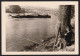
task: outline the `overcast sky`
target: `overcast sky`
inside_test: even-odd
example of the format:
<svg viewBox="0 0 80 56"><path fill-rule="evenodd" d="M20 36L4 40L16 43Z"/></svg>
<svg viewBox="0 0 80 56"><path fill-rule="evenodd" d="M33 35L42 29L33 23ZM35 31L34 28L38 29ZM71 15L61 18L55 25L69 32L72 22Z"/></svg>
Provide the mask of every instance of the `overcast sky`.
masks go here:
<svg viewBox="0 0 80 56"><path fill-rule="evenodd" d="M59 8L59 4L58 6L56 2L55 3L53 2L41 2L40 1L38 2L33 1L35 2L29 2L31 1L27 2L29 1L25 2L6 2L6 5L14 5L27 6L32 6L37 7L41 7L54 8L54 9L57 8L55 9Z"/></svg>
<svg viewBox="0 0 80 56"><path fill-rule="evenodd" d="M57 8L55 9L60 8L58 7L60 6L53 3L47 2L26 2L26 4L24 5L25 4L20 4L20 6L21 6L32 6L37 7L35 6L40 7L53 8Z"/></svg>

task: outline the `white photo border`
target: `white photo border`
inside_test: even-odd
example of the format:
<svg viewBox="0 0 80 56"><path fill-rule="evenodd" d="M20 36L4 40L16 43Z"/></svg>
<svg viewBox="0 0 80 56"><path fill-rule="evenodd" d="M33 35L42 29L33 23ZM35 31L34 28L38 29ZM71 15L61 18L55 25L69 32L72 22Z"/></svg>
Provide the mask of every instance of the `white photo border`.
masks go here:
<svg viewBox="0 0 80 56"><path fill-rule="evenodd" d="M78 1L11 1L13 2L9 1L2 1L1 4L1 11L2 9L1 13L1 17L2 23L1 22L2 26L1 25L2 29L2 37L1 35L2 44L1 42L2 46L1 44L2 48L1 47L2 50L2 55L74 55L79 54L79 43L78 38L79 40L79 36L78 33L79 35L78 30L79 32L78 27ZM6 21L5 17L6 19L5 8L7 5L14 5L25 4L25 6L27 2L32 2L30 3L36 2L40 3L43 2L48 3L46 4L52 3L60 5L75 5L75 51L73 52L69 52L67 51L61 52L62 51L58 52L60 51L56 52L6 52L6 28L5 30L6 26Z"/></svg>

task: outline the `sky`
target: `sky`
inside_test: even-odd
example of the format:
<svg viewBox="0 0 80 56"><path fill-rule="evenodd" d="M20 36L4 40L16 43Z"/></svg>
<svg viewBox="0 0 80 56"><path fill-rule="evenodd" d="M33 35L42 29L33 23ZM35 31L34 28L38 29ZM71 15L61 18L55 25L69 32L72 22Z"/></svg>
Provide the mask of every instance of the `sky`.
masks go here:
<svg viewBox="0 0 80 56"><path fill-rule="evenodd" d="M53 9L56 8L56 9L59 8L59 5L55 5L54 3L44 2L28 2L24 5L25 4L20 4L20 6L26 6L27 4L27 6L40 7L53 8Z"/></svg>
<svg viewBox="0 0 80 56"><path fill-rule="evenodd" d="M57 3L51 2L39 2L41 1L37 2L32 2L28 1L30 2L7 2L6 5L15 5L26 6L30 6L37 7L41 7L52 8L54 9L57 8L55 9L59 8L59 4L58 6Z"/></svg>

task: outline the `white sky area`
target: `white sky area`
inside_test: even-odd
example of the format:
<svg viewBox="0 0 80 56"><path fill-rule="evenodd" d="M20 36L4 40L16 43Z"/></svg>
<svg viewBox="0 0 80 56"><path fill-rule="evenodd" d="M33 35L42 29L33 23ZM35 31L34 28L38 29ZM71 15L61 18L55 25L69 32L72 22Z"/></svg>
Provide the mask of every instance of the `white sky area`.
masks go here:
<svg viewBox="0 0 80 56"><path fill-rule="evenodd" d="M43 2L26 2L26 4L24 5L25 4L20 4L20 6L28 6L39 7L44 7L49 8L58 9L59 7L59 5L54 5L56 4L52 3L47 2L49 3Z"/></svg>
<svg viewBox="0 0 80 56"><path fill-rule="evenodd" d="M59 5L55 2L39 2L41 1L37 2L33 1L35 2L6 2L6 5L18 5L27 7L27 6L40 7L50 8L57 9L59 8Z"/></svg>

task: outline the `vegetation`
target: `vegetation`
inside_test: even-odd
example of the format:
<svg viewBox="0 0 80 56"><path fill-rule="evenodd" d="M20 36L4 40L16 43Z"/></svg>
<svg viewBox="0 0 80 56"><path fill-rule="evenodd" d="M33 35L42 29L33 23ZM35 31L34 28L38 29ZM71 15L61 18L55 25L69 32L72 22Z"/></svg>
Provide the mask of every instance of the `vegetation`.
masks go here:
<svg viewBox="0 0 80 56"><path fill-rule="evenodd" d="M22 8L18 5L10 5L9 8L6 9L6 12L13 13L20 13L21 9Z"/></svg>

